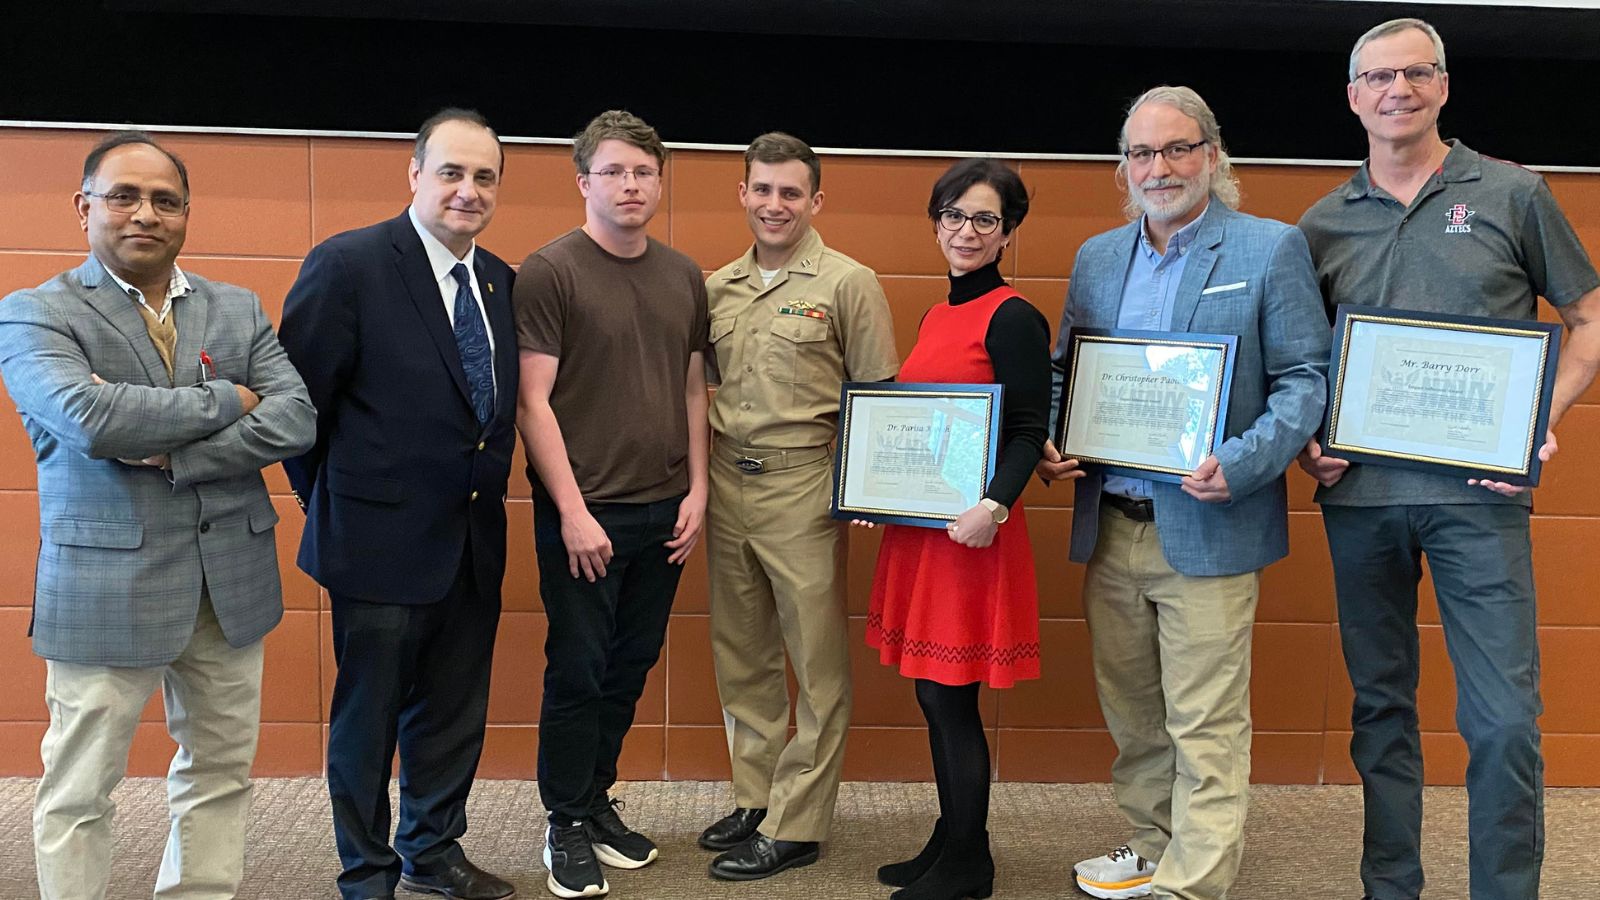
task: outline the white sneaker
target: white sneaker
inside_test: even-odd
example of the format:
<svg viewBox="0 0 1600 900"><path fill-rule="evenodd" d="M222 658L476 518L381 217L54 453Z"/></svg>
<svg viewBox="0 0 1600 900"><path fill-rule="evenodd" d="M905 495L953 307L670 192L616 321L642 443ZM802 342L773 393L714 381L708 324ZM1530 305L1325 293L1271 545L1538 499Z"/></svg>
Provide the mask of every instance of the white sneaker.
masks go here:
<svg viewBox="0 0 1600 900"><path fill-rule="evenodd" d="M1152 892L1151 883L1156 864L1141 857L1124 844L1105 855L1082 861L1074 866L1076 882L1080 889L1092 896L1106 900L1121 900L1150 896Z"/></svg>

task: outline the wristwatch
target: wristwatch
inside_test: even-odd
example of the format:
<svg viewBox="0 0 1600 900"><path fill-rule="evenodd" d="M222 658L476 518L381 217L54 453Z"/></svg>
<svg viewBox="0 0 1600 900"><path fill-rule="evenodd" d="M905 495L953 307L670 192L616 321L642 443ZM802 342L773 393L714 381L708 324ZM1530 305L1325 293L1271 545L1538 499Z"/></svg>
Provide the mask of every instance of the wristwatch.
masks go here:
<svg viewBox="0 0 1600 900"><path fill-rule="evenodd" d="M996 525L1004 524L1009 519L1009 511L1007 507L990 498L985 497L980 500L980 504L990 512Z"/></svg>

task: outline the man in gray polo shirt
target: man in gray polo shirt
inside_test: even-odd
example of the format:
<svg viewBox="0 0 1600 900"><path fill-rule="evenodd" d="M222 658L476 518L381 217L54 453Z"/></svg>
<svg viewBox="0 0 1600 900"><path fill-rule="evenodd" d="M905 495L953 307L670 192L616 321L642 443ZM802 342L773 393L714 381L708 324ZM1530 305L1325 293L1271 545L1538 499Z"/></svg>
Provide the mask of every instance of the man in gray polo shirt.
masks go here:
<svg viewBox="0 0 1600 900"><path fill-rule="evenodd" d="M1470 892L1473 900L1524 900L1538 896L1543 843L1539 673L1527 492L1505 483L1357 464L1323 455L1313 439L1298 461L1316 480L1332 557L1344 654L1355 692L1351 753L1364 784L1365 830L1361 875L1368 900L1413 900L1423 889L1420 851L1422 769L1415 696L1418 679L1417 587L1423 554L1428 560L1457 684L1457 723L1469 749ZM1449 95L1443 43L1431 26L1417 19L1399 19L1377 26L1357 40L1350 59L1348 101L1369 134L1369 157L1355 175L1312 207L1302 220L1328 308L1345 303L1533 320L1539 295L1554 304L1569 332L1558 367L1544 460L1556 453L1555 427L1600 368L1600 278L1541 176L1440 139L1437 119Z"/></svg>

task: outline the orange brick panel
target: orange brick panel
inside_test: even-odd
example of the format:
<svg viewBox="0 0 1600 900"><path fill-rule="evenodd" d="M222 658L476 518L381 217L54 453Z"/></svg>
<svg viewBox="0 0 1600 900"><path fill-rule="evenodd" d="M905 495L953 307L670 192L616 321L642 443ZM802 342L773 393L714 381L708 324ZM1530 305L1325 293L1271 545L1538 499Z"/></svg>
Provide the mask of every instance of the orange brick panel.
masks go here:
<svg viewBox="0 0 1600 900"><path fill-rule="evenodd" d="M409 203L410 141L183 134L168 140L190 163L196 200L182 264L193 272L253 289L275 322L308 248L334 233L394 217ZM1310 478L1290 467L1290 556L1264 571L1253 651L1254 780L1285 783L1354 781L1348 758L1350 689L1338 638L1331 566ZM1600 575L1600 483L1585 461L1600 457L1600 387L1593 387L1560 425L1560 450L1536 494L1535 539L1549 783L1600 786L1600 706L1587 686L1588 661L1600 652L1600 610L1592 600ZM983 690L979 703L991 733L996 776L1006 780L1105 781L1115 751L1099 713L1081 597L1083 568L1066 560L1072 513L1072 487L1030 482L1020 501L1028 513L1043 615L1043 678L1007 691ZM824 158L824 208L814 221L829 245L876 269L889 299L901 358L911 350L922 315L947 295L946 267L925 212L928 194L950 159L831 156ZM622 762L624 778L727 778L727 747L709 647L708 574L702 548L686 564L662 657L648 681ZM264 473L282 521L276 532L287 611L284 625L269 637L259 775L321 773L326 713L335 673L326 595L293 564L304 523L279 466ZM12 692L0 706L0 774L37 775L45 663L32 655L26 633L39 535L34 459L19 417L0 385L0 607L0 637ZM533 778L545 635L523 449L518 446L508 493L509 545L502 620L495 655L483 778ZM84 155L100 132L0 129L0 162L31 176L0 191L0 297L81 263L87 245L70 203ZM1032 211L1007 248L1002 269L1055 329L1077 249L1088 236L1124 224L1120 190L1110 163L1027 160L1014 163L1032 193ZM926 730L912 685L863 642L880 530L850 529L848 603L855 703L845 777L896 781L930 778ZM662 206L649 231L711 271L743 253L752 241L736 191L744 166L738 152L674 152L666 166ZM569 146L509 144L496 215L480 244L515 265L540 246L583 222L584 210ZM1466 752L1454 730L1454 682L1430 582L1418 587L1423 661L1419 701L1430 782L1460 783ZM1290 221L1350 173L1343 167L1240 165L1245 211ZM1600 250L1600 176L1560 172L1547 180L1592 254ZM129 771L150 776L164 772L171 753L158 694L145 708Z"/></svg>

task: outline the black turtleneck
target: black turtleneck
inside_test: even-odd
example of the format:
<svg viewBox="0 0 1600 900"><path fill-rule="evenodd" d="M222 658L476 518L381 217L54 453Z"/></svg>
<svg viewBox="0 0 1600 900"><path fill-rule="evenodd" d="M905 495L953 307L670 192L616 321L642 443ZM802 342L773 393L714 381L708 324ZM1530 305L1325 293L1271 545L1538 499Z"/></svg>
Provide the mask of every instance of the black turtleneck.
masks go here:
<svg viewBox="0 0 1600 900"><path fill-rule="evenodd" d="M947 275L950 285L947 300L954 306L977 298L997 288L1007 285L999 270L998 260L978 269L963 275Z"/></svg>
<svg viewBox="0 0 1600 900"><path fill-rule="evenodd" d="M1026 300L1016 296L1003 302L992 316L984 344L993 366L996 382L1004 386L1001 421L1000 450L994 475L984 495L1009 508L1018 500L1041 455L1047 432L1051 394L1050 335L1047 319ZM949 303L960 305L1006 285L996 262L962 276L950 276Z"/></svg>

